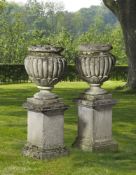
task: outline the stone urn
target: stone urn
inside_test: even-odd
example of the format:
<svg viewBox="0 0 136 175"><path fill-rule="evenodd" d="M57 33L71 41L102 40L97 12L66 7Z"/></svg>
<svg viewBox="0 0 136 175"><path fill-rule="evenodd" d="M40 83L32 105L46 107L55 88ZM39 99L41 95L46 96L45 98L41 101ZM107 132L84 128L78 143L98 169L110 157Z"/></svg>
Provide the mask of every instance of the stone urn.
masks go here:
<svg viewBox="0 0 136 175"><path fill-rule="evenodd" d="M37 46L31 46L28 50L28 55L25 59L25 68L30 78L37 86L40 90L41 91L37 93L33 96L36 98L45 99L50 99L55 98L56 95L50 92L54 85L58 83L62 78L64 74L66 66L66 61L62 55L61 54L62 50L63 52L63 48L59 47L54 47L50 45L41 46L39 45Z"/></svg>
<svg viewBox="0 0 136 175"><path fill-rule="evenodd" d="M68 151L64 144L64 111L68 109L68 106L64 104L63 99L58 97L57 95L51 92L51 90L55 84L59 82L62 78L64 74L66 66L66 62L61 53L64 50L60 47L55 47L48 45L44 46L34 46L30 47L28 51L29 51L28 55L25 59L25 67L27 72L29 76L32 80L37 85L40 90L41 91L35 94L34 93L34 97L28 98L26 102L23 105L26 110L27 108L27 114L28 118L27 123L27 143L23 150L23 155L38 159L47 159L54 158L60 156L67 155Z"/></svg>
<svg viewBox="0 0 136 175"><path fill-rule="evenodd" d="M97 95L108 93L103 89L101 87L102 83L107 80L109 79L111 70L112 68L115 64L116 60L115 57L109 52L112 50L112 46L110 45L103 45L101 44L97 45L85 44L79 46L79 55L77 59L76 60L76 66L81 78L90 84L91 84L91 88L88 90L86 90L86 94Z"/></svg>

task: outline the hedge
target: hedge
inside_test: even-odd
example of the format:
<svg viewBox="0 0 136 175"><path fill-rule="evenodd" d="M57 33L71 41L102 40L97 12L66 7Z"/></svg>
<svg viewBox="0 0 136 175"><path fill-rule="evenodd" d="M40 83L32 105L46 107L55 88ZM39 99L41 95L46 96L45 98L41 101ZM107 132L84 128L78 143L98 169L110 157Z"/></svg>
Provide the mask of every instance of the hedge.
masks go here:
<svg viewBox="0 0 136 175"><path fill-rule="evenodd" d="M6 65L0 64L0 82L1 84L6 83L15 83L28 82L29 80L29 78L25 70L24 65L12 65L14 64ZM127 66L116 66L112 71L111 75L111 79L114 80L122 80L126 81L127 80L128 68ZM79 81L81 80L76 70L75 65L68 65L67 68L67 70L63 80L66 81Z"/></svg>
<svg viewBox="0 0 136 175"><path fill-rule="evenodd" d="M9 64L10 65L4 64L5 65L1 64L0 65L0 83L15 83L28 82L28 78L29 79L24 67L24 65L18 65L20 64L15 65Z"/></svg>
<svg viewBox="0 0 136 175"><path fill-rule="evenodd" d="M111 78L109 79L114 80L120 80L127 81L128 70L128 66L118 66L114 67L111 73ZM77 71L76 70L75 65L68 65L67 72L64 78L64 80L69 81L79 81L81 80L79 76Z"/></svg>
<svg viewBox="0 0 136 175"><path fill-rule="evenodd" d="M128 66L115 66L112 71L111 74L111 78L109 79L116 80L120 80L127 81L128 77Z"/></svg>

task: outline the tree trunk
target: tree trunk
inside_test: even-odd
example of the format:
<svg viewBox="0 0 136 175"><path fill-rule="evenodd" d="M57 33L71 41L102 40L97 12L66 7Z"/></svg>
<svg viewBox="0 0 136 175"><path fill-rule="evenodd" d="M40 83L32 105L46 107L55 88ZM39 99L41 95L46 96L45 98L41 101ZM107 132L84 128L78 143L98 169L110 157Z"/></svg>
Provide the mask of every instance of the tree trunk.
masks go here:
<svg viewBox="0 0 136 175"><path fill-rule="evenodd" d="M128 85L130 89L136 89L136 18L135 20L136 12L136 0L116 0L118 1L112 0L103 0L104 4L116 15L119 20L122 27L126 49L126 51L128 58L128 64L129 68L128 77Z"/></svg>

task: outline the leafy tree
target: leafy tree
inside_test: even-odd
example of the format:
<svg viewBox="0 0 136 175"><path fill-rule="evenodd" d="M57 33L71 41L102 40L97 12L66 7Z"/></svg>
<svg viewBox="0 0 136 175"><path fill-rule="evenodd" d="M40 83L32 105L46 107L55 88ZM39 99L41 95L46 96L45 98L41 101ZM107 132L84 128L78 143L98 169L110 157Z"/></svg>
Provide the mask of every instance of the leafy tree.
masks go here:
<svg viewBox="0 0 136 175"><path fill-rule="evenodd" d="M93 6L89 8L84 8L74 13L65 11L63 5L59 3L53 2L43 2L35 0L28 0L27 4L23 6L20 6L14 3L8 3L4 1L0 1L0 62L7 63L22 63L25 57L27 52L27 48L29 45L44 44L49 44L49 43L61 46L65 48L64 54L69 63L73 63L76 55L75 49L80 43L84 42L88 42L99 43L97 42L106 43L112 43L114 48L113 52L115 53L118 58L118 64L125 64L125 60L124 47L122 40L122 34L116 18L112 15L110 11L103 6Z"/></svg>
<svg viewBox="0 0 136 175"><path fill-rule="evenodd" d="M127 64L127 61L124 46L122 31L121 30L120 25L116 25L116 27L112 28L112 27L107 25L106 27L103 26L104 22L103 24L102 19L101 20L97 18L96 23L92 26L90 27L89 31L83 34L78 38L77 45L81 44L81 43L104 44L112 44L113 48L112 53L116 56L117 60L117 64L121 65L123 64Z"/></svg>
<svg viewBox="0 0 136 175"><path fill-rule="evenodd" d="M0 52L1 58L0 62L7 63L22 63L24 56L26 53L25 32L24 34L25 26L23 22L22 23L22 18L21 14L15 14L13 13L9 15L9 10L7 9L10 9L8 5L7 8L5 4L5 10L2 11L4 12L0 14L1 21L0 22L0 36L1 34L0 43Z"/></svg>
<svg viewBox="0 0 136 175"><path fill-rule="evenodd" d="M6 5L5 0L1 0L0 3L0 14L1 14L5 6Z"/></svg>
<svg viewBox="0 0 136 175"><path fill-rule="evenodd" d="M71 36L69 32L67 32L64 28L61 33L60 31L59 35L58 33L57 35L53 35L53 36L49 38L49 43L55 44L57 47L57 45L63 47L64 49L64 53L63 53L69 64L70 62L71 64L74 63L75 57L76 57L76 53L75 49L74 40Z"/></svg>
<svg viewBox="0 0 136 175"><path fill-rule="evenodd" d="M56 34L51 34L51 35L47 37L43 35L39 31L35 31L33 34L33 39L31 41L31 45L44 45L49 44L61 47L65 48L64 49L63 55L64 55L68 62L69 63L74 63L74 59L76 55L75 47L73 39L70 34L71 33L68 33L64 28L60 33Z"/></svg>
<svg viewBox="0 0 136 175"><path fill-rule="evenodd" d="M128 87L131 89L136 89L136 48L135 50L136 42L136 22L135 18L136 14L136 1L134 0L103 0L104 4L116 15L120 22L123 32L125 43L126 48L126 52L128 57L129 70L128 77Z"/></svg>

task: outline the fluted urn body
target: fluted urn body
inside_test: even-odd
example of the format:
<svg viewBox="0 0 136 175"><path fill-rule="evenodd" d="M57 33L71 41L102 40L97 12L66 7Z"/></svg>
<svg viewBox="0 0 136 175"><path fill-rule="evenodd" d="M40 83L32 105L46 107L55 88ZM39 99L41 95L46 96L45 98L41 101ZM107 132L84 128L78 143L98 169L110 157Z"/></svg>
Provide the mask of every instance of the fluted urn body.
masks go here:
<svg viewBox="0 0 136 175"><path fill-rule="evenodd" d="M109 79L112 67L115 65L115 58L110 52L110 51L112 48L112 46L110 45L90 45L84 44L86 45L80 45L79 48L79 55L77 59L76 60L76 66L81 78L91 84L91 88L85 92L88 94L96 95L97 94L102 94L106 93L106 91L100 87L104 81L108 80Z"/></svg>
<svg viewBox="0 0 136 175"><path fill-rule="evenodd" d="M61 53L63 50L63 48L59 47L54 47L50 45L47 45L43 46L33 46L28 49L28 55L25 59L25 67L28 74L30 78L38 87L41 91L39 94L35 94L39 96L40 96L41 99L47 90L48 94L49 94L49 90L51 90L55 84L59 82L62 78L64 74L66 66L66 62Z"/></svg>

